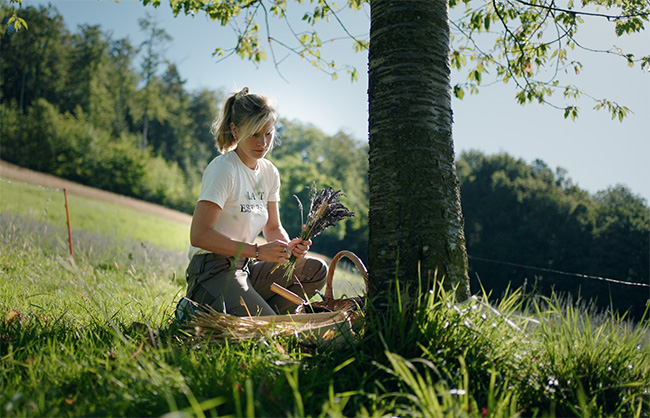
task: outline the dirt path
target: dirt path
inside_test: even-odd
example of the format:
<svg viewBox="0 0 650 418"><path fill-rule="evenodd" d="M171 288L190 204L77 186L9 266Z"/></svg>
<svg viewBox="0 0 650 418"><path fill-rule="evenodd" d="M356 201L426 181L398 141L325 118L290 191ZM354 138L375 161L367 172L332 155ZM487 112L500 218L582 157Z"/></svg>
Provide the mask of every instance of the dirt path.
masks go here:
<svg viewBox="0 0 650 418"><path fill-rule="evenodd" d="M42 186L57 189L65 189L69 193L122 205L141 211L166 218L177 222L189 225L191 222L191 215L166 208L162 206L143 201L90 187L66 180L47 174L37 172L14 165L0 160L0 177L8 179Z"/></svg>

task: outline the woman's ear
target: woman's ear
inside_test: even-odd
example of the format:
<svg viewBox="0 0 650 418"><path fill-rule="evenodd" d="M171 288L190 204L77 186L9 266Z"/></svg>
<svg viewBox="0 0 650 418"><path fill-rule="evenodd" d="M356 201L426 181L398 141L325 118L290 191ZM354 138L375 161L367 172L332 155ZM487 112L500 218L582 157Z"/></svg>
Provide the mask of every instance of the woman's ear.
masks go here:
<svg viewBox="0 0 650 418"><path fill-rule="evenodd" d="M231 121L230 127L231 133L236 142L237 140L237 128L233 121L232 123Z"/></svg>

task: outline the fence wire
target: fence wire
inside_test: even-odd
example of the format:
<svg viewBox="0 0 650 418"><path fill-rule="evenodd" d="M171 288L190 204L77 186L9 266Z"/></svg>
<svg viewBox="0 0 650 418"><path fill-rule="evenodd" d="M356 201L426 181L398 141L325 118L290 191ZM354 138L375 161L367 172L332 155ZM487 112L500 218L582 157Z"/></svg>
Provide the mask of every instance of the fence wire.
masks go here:
<svg viewBox="0 0 650 418"><path fill-rule="evenodd" d="M577 277L585 279L596 280L625 285L633 286L650 288L650 284L625 281L602 277L577 273L565 272L548 268L538 267L503 261L494 260L468 255L468 258L480 261L517 267L563 275L568 276Z"/></svg>

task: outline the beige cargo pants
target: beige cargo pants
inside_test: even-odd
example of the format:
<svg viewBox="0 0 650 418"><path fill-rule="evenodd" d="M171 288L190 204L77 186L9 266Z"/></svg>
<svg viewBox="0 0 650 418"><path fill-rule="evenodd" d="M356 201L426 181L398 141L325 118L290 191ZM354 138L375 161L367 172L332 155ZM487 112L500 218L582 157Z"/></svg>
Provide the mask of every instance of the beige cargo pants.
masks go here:
<svg viewBox="0 0 650 418"><path fill-rule="evenodd" d="M283 277L284 269L279 267L275 272L270 273L276 263L261 261L253 261L246 258L228 257L212 253L194 255L187 268L187 298L201 305L209 305L215 310L237 316L282 314L293 312L297 305L278 295L270 290L272 283L276 282L307 300L324 286L327 274L327 266L320 258L306 257L298 259L293 278L288 281Z"/></svg>

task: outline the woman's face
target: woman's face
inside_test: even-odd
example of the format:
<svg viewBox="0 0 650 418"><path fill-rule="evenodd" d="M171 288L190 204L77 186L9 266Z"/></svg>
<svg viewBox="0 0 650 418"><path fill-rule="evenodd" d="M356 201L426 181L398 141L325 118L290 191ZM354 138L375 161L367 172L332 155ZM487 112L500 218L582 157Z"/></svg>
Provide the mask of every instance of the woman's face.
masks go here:
<svg viewBox="0 0 650 418"><path fill-rule="evenodd" d="M274 126L271 120L269 121L257 132L251 136L239 142L235 150L244 164L253 169L257 169L257 161L265 156L272 145L274 133Z"/></svg>

